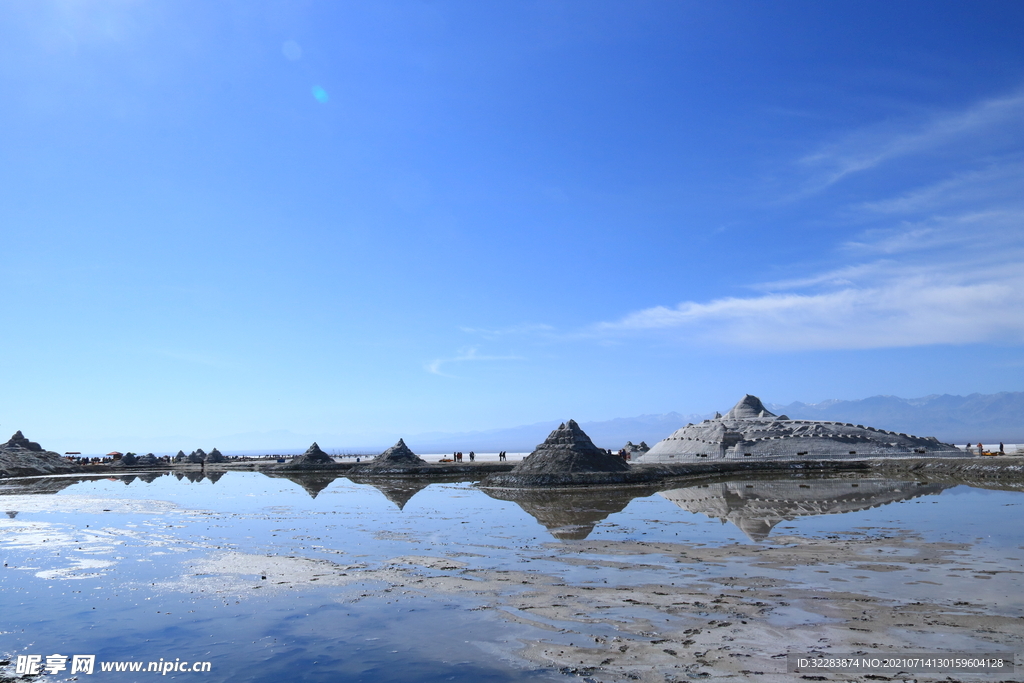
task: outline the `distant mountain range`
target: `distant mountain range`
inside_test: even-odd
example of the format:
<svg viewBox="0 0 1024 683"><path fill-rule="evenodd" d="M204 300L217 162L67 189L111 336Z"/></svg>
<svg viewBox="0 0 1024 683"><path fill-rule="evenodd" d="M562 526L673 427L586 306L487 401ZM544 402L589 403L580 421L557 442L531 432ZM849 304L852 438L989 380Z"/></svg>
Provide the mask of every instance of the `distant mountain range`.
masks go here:
<svg viewBox="0 0 1024 683"><path fill-rule="evenodd" d="M960 396L938 395L909 399L892 396L879 396L858 400L830 400L813 404L795 402L788 405L765 403L772 412L792 418L847 422L922 436L934 436L946 443L1024 443L1024 392L1002 392L997 394ZM559 424L558 420L516 427L464 433L432 433L409 436L406 440L413 449L424 453L460 450L526 452L532 451ZM688 414L672 413L579 423L598 446L618 450L628 441L654 444L689 423L713 417L714 413Z"/></svg>
<svg viewBox="0 0 1024 683"><path fill-rule="evenodd" d="M770 411L792 418L849 422L921 436L934 436L947 443L1024 443L1024 392L1003 392L998 394L961 396L937 395L911 399L888 396L879 396L858 400L830 400L812 404L797 402L786 405L766 403ZM315 440L329 453L379 453L402 436L415 452L427 454L460 451L494 452L504 450L512 453L532 451L560 422L553 420L515 427L456 433L435 432L362 440L358 443L338 434L298 434L285 430L244 433L199 440L180 436L140 439L99 440L52 438L42 445L55 450L74 450L89 453L103 453L113 449L174 454L180 447L188 452L200 446L208 450L215 445L227 454L270 453L289 454L300 453ZM598 446L618 450L628 441L638 444L645 440L651 446L687 424L713 417L715 413L689 414L671 413L579 423ZM721 406L723 413L731 406Z"/></svg>
<svg viewBox="0 0 1024 683"><path fill-rule="evenodd" d="M530 452L548 436L550 432L559 426L560 421L548 421L517 427L458 433L432 433L409 436L406 440L414 451L428 453L441 453L458 450L466 452L473 450L481 452L492 452L504 450L510 452ZM638 445L642 440L652 445L688 423L713 417L713 413L704 415L685 415L675 412L658 415L646 415L630 418L618 418L605 421L581 422L580 426L598 446L618 450L629 440Z"/></svg>
<svg viewBox="0 0 1024 683"><path fill-rule="evenodd" d="M1024 392L1002 392L995 394L972 394L968 396L934 395L913 399L905 399L893 396L877 396L860 400L830 400L815 404L793 403L788 405L766 404L770 411L797 419L829 420L849 422L922 436L934 436L947 443L963 444L967 443L1024 442Z"/></svg>

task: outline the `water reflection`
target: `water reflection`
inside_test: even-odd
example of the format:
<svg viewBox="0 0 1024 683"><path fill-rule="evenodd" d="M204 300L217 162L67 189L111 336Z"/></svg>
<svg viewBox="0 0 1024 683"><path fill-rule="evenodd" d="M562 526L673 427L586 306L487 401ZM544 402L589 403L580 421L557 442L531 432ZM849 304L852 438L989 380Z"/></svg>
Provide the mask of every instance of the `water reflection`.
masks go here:
<svg viewBox="0 0 1024 683"><path fill-rule="evenodd" d="M610 515L622 511L635 497L646 497L652 495L657 489L653 487L635 487L623 488L602 487L593 489L568 490L508 489L483 489L488 496L500 500L514 502L548 529L555 538L562 540L582 540L588 537L596 525Z"/></svg>
<svg viewBox="0 0 1024 683"><path fill-rule="evenodd" d="M753 479L722 481L660 491L663 497L688 511L731 522L753 541L765 540L778 523L805 516L847 513L877 507L926 495L936 495L953 485L945 484L877 479Z"/></svg>
<svg viewBox="0 0 1024 683"><path fill-rule="evenodd" d="M386 498L402 510L412 497L429 486L433 482L420 480L376 480L365 482L382 493Z"/></svg>
<svg viewBox="0 0 1024 683"><path fill-rule="evenodd" d="M300 486L310 497L314 499L325 489L339 477L339 475L326 472L263 472L267 476L276 479L286 479Z"/></svg>

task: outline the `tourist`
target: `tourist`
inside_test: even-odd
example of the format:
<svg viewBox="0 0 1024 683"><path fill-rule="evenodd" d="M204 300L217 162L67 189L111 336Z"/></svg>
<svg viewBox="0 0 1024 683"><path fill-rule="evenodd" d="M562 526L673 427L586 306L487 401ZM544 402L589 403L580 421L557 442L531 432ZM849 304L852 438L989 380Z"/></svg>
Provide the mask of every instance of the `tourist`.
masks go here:
<svg viewBox="0 0 1024 683"><path fill-rule="evenodd" d="M1004 448L1004 444L1005 443L1001 442L999 444L999 452L1001 455L1005 454Z"/></svg>
<svg viewBox="0 0 1024 683"><path fill-rule="evenodd" d="M472 450L469 454L469 458L470 462L474 462L475 460L475 454Z"/></svg>

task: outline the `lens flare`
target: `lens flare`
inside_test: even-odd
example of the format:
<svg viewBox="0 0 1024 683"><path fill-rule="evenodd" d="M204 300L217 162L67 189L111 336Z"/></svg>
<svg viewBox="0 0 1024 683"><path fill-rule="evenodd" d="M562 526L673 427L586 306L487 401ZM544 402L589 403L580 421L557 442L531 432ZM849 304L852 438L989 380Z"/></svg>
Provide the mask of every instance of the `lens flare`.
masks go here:
<svg viewBox="0 0 1024 683"><path fill-rule="evenodd" d="M313 86L312 91L313 97L319 102L323 104L328 102L329 96L325 89L319 86Z"/></svg>
<svg viewBox="0 0 1024 683"><path fill-rule="evenodd" d="M295 61L301 59L302 55L302 51L301 47L297 42L289 40L283 43L282 48L282 52L285 58L291 61Z"/></svg>

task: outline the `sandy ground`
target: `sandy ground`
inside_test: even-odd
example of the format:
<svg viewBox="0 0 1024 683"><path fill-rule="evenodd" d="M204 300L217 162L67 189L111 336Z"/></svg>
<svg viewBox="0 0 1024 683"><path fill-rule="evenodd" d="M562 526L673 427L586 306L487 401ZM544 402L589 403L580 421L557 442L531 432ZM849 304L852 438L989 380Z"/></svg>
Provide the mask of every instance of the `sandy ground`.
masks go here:
<svg viewBox="0 0 1024 683"><path fill-rule="evenodd" d="M594 681L682 681L696 678L793 682L816 672L787 673L786 654L792 652L867 653L885 655L931 652L1020 652L1024 643L1024 548L982 558L972 545L928 542L899 532L884 537L871 533L824 539L778 536L771 545L739 545L696 548L682 544L599 541L545 544L524 554L515 570L480 570L454 556L397 556L375 569L356 563L224 553L195 567L206 588L228 592L287 590L314 581L339 587L358 582L365 592L345 600L378 599L388 594L459 595L509 621L537 627L549 635L523 644L519 656ZM827 673L825 680L850 681L873 680L1024 680L1020 668L1016 674L896 675ZM621 582L568 581L565 575L594 566L616 569ZM365 586L376 582L380 589L365 591ZM550 571L553 562L568 571Z"/></svg>

